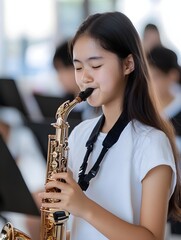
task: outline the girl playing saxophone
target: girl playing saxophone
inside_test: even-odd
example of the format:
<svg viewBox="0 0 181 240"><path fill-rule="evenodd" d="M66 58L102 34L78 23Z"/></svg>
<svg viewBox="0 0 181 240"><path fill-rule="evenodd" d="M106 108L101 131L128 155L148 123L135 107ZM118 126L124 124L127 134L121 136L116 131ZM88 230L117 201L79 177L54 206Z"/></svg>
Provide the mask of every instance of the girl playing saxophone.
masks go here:
<svg viewBox="0 0 181 240"><path fill-rule="evenodd" d="M71 43L71 52L74 64L76 81L80 89L93 88L93 92L87 100L90 105L96 107L102 106L103 116L84 121L75 128L68 139L70 148L68 165L73 174L69 172L56 173L51 177L55 180L63 179L65 181L52 181L46 184L46 192L39 194L42 199L54 199L54 202L42 203L42 207L53 207L70 213L70 224L71 240L103 240L107 239L116 240L138 240L142 239L151 240L163 240L167 218L169 216L181 219L180 206L180 185L177 164L177 156L172 129L161 117L156 109L151 90L149 72L138 34L130 20L123 14L119 12L108 12L89 16L80 26ZM47 192L54 188L59 189L61 192Z"/></svg>

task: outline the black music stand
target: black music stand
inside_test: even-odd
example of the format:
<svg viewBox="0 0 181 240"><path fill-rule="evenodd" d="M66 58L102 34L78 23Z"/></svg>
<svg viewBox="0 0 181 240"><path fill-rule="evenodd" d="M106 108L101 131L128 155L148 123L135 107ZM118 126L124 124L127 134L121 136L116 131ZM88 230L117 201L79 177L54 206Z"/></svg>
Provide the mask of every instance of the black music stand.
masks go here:
<svg viewBox="0 0 181 240"><path fill-rule="evenodd" d="M31 215L38 216L40 215L40 212L37 207L30 192L29 191L25 182L18 167L17 167L16 163L3 140L1 134L0 136L0 212L14 212Z"/></svg>
<svg viewBox="0 0 181 240"><path fill-rule="evenodd" d="M47 95L37 93L33 93L33 95L39 107L42 114L45 118L55 118L55 115L58 108L61 104L67 100L69 100L65 97L59 97Z"/></svg>
<svg viewBox="0 0 181 240"><path fill-rule="evenodd" d="M27 127L30 128L33 133L38 141L40 148L41 151L43 155L45 160L47 161L48 142L48 135L51 134L51 135L55 134L55 128L50 124L52 123L48 121L40 122L27 121L26 124ZM56 122L54 121L52 120L52 122Z"/></svg>
<svg viewBox="0 0 181 240"><path fill-rule="evenodd" d="M29 114L27 108L21 95L16 84L15 80L10 78L0 78L0 105L5 106L13 107L19 110L25 117L29 117Z"/></svg>
<svg viewBox="0 0 181 240"><path fill-rule="evenodd" d="M54 96L42 94L37 93L33 93L33 95L39 107L41 112L45 119L51 119L49 120L55 119L55 115L59 106L63 103L68 100L72 101L74 99L72 95L67 95L63 97ZM82 119L82 115L80 111L73 111L70 113L70 117L74 119Z"/></svg>
<svg viewBox="0 0 181 240"><path fill-rule="evenodd" d="M48 135L54 135L56 131L56 129L50 124L56 122L56 119L51 118L49 119L44 120L46 121L38 122L28 121L26 122L26 126L29 127L34 134L36 138L37 139L41 150L45 160L47 160L48 141ZM81 121L82 120L80 116L76 115L79 117L75 118L71 117L71 114L74 112L70 112L70 117L68 117L68 122L70 126L69 130L69 134L70 134L74 127L78 125Z"/></svg>

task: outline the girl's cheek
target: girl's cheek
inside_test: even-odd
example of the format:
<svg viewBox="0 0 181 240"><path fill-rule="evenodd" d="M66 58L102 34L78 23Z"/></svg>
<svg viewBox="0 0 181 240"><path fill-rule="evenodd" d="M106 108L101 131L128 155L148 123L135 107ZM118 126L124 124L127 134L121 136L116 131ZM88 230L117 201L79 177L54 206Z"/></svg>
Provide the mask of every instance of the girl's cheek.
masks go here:
<svg viewBox="0 0 181 240"><path fill-rule="evenodd" d="M79 88L81 89L82 84L81 83L79 80L76 80L76 82Z"/></svg>
<svg viewBox="0 0 181 240"><path fill-rule="evenodd" d="M82 75L77 75L75 79L76 79L76 82L80 89L82 89L83 85L84 85Z"/></svg>
<svg viewBox="0 0 181 240"><path fill-rule="evenodd" d="M79 78L78 74L75 73L75 80L78 86L80 86L80 76Z"/></svg>

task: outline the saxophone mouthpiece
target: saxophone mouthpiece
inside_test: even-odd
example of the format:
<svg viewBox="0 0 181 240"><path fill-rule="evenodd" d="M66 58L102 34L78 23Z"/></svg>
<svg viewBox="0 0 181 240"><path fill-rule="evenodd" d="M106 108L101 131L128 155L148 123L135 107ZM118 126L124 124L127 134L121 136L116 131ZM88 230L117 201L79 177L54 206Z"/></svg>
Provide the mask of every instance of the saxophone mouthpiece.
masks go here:
<svg viewBox="0 0 181 240"><path fill-rule="evenodd" d="M84 91L80 92L78 97L82 100L80 101L85 101L92 93L94 89L92 88L88 88Z"/></svg>

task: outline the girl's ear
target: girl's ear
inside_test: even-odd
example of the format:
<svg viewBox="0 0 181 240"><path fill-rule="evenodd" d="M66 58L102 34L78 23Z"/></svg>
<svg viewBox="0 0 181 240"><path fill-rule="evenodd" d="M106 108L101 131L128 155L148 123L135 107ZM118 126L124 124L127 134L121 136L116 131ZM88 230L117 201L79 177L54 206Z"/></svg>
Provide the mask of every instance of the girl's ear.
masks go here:
<svg viewBox="0 0 181 240"><path fill-rule="evenodd" d="M134 72L135 67L134 60L132 54L129 54L124 60L124 73L125 75L129 75L133 70Z"/></svg>

